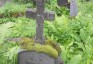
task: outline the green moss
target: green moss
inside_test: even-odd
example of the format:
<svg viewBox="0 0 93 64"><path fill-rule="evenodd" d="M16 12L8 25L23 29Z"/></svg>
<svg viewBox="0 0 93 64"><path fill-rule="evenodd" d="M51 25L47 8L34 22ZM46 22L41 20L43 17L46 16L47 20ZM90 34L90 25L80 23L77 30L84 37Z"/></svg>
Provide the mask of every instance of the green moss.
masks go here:
<svg viewBox="0 0 93 64"><path fill-rule="evenodd" d="M70 3L70 0L68 0L68 3Z"/></svg>
<svg viewBox="0 0 93 64"><path fill-rule="evenodd" d="M60 55L62 50L61 49L60 45L57 43L49 39L45 41L45 45L50 45L55 49L57 50L58 54L59 55Z"/></svg>
<svg viewBox="0 0 93 64"><path fill-rule="evenodd" d="M33 39L25 38L23 38L22 41L21 46L22 48L30 51L34 50L34 51L46 53L48 55L54 58L57 58L59 54L59 51L62 51L60 50L61 48L57 45L58 44L50 40L45 41L45 43L46 44L42 45L38 43L35 43Z"/></svg>
<svg viewBox="0 0 93 64"><path fill-rule="evenodd" d="M25 38L22 38L21 42L20 40L21 46L23 46L26 45L24 46L31 45L34 43L34 40L29 38L23 37Z"/></svg>

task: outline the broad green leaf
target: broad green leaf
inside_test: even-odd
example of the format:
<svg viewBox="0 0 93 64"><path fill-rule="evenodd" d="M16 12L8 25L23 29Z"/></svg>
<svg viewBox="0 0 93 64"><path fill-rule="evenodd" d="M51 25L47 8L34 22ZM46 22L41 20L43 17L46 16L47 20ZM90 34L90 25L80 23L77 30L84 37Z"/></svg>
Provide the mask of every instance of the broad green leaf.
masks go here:
<svg viewBox="0 0 93 64"><path fill-rule="evenodd" d="M87 37L86 33L84 29L81 29L80 32L80 36L83 41L84 43Z"/></svg>
<svg viewBox="0 0 93 64"><path fill-rule="evenodd" d="M73 42L72 42L65 48L68 49L73 45Z"/></svg>
<svg viewBox="0 0 93 64"><path fill-rule="evenodd" d="M85 49L87 57L90 58L91 58L93 53L93 49L91 45L92 44L88 45L85 45L86 51Z"/></svg>
<svg viewBox="0 0 93 64"><path fill-rule="evenodd" d="M78 48L83 49L81 50L85 51L85 48L83 43L75 42L74 43L78 45Z"/></svg>
<svg viewBox="0 0 93 64"><path fill-rule="evenodd" d="M6 36L7 37L8 36L10 32L9 28L13 26L14 23L9 22L5 24L2 24L0 27L0 44L3 43L3 42Z"/></svg>
<svg viewBox="0 0 93 64"><path fill-rule="evenodd" d="M10 60L12 60L13 56L18 53L19 47L20 46L16 46L11 48L7 51L9 52L7 52L3 55L9 57Z"/></svg>
<svg viewBox="0 0 93 64"><path fill-rule="evenodd" d="M62 50L61 56L64 61L66 61L67 57L67 51L64 46L60 45L62 46L60 46Z"/></svg>
<svg viewBox="0 0 93 64"><path fill-rule="evenodd" d="M71 60L66 64L79 64L82 58L82 55L75 55L75 56L71 58Z"/></svg>
<svg viewBox="0 0 93 64"><path fill-rule="evenodd" d="M85 41L87 45L92 45L93 47L93 37L91 37L89 36Z"/></svg>

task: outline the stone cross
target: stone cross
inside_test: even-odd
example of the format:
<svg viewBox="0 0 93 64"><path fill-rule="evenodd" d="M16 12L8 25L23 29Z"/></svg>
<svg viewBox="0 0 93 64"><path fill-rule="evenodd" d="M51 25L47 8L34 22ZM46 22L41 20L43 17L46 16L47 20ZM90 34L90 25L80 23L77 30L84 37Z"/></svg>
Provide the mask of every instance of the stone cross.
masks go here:
<svg viewBox="0 0 93 64"><path fill-rule="evenodd" d="M37 43L44 44L44 38L43 34L44 24L44 20L48 20L53 21L55 17L55 13L51 11L52 12L47 12L44 7L45 3L45 0L36 0L36 10L32 9L28 9L26 12L26 17L31 18L37 19L36 20L36 36L35 40ZM31 51L29 51L23 50L19 52L18 57L18 64L63 64L63 61L59 58L54 58L50 56L45 53L39 52L33 51L35 50Z"/></svg>
<svg viewBox="0 0 93 64"><path fill-rule="evenodd" d="M44 8L45 2L45 0L36 0L36 10L32 9L28 9L26 12L26 17L31 18L37 19L36 20L36 34L35 41L41 44L44 44L44 38L43 34L44 24L44 20L48 20L53 21L55 17L55 13L51 11L52 12L49 12L45 11L45 6Z"/></svg>

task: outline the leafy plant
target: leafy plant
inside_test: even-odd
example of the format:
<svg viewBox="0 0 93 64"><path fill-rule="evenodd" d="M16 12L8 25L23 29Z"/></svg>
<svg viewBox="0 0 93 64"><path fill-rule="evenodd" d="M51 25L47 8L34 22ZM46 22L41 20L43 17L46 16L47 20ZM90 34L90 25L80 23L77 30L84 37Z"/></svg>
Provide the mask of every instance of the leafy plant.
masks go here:
<svg viewBox="0 0 93 64"><path fill-rule="evenodd" d="M9 36L11 37L33 37L35 33L36 29L35 31L36 27L35 29L35 21L33 20L28 19L24 17L20 18L18 18L15 23L15 24L12 28L12 33L10 34L13 34Z"/></svg>
<svg viewBox="0 0 93 64"><path fill-rule="evenodd" d="M47 38L52 36L54 39L55 40L60 43L63 44L63 43L71 41L70 37L71 39L70 32L70 28L68 28L69 22L67 18L65 18L67 17L63 15L60 17L56 17L56 20L52 23L53 22L49 23L51 22L46 22L45 25L45 35ZM61 20L61 21L60 22L60 20ZM68 34L68 32L69 32L69 33Z"/></svg>
<svg viewBox="0 0 93 64"><path fill-rule="evenodd" d="M62 8L57 6L56 0L51 0L51 3L53 4L46 4L48 9L55 11L57 15L56 14L56 18L54 22L47 22L45 21L44 29L45 37L52 40L57 41L57 43L58 43L62 44L60 45L62 49L61 57L65 64L93 64L93 32L93 2L84 2L82 3L78 1L78 5L79 9L78 15L74 18L70 18L68 14L69 14L69 10L63 7ZM7 42L4 40L8 37L34 37L35 33L35 27L36 25L34 20L25 18L26 17L15 18L11 18L9 15L10 11L15 12L25 11L25 10L27 6L31 6L31 4L23 4L19 5L19 4L14 7L13 4L6 4L4 7L0 8L0 13L5 13L5 16L8 16L8 18L4 18L0 19L0 51L0 63L3 64L17 64L17 55L19 47L20 46L16 43L13 43ZM21 3L22 0L20 0ZM21 8L23 9L18 9ZM19 0L15 0L17 1Z"/></svg>
<svg viewBox="0 0 93 64"><path fill-rule="evenodd" d="M9 36L10 32L8 28L12 27L13 25L13 23L9 22L8 23L1 25L0 26L0 44L2 44L6 37Z"/></svg>
<svg viewBox="0 0 93 64"><path fill-rule="evenodd" d="M11 32L10 28L15 24L13 23L10 22L0 25L0 63L3 64L12 64L10 63L16 64L14 63L18 64L17 63L15 60L15 58L17 58L16 54L18 53L18 47L16 43L10 43L6 41L5 42L6 38L8 38Z"/></svg>
<svg viewBox="0 0 93 64"><path fill-rule="evenodd" d="M45 35L48 39L49 37L51 38L62 44L61 46L62 48L62 56L61 56L64 61L65 64L92 64L93 56L92 57L93 53L92 54L93 50L93 31L92 33L93 29L93 24L92 17L93 19L93 14L88 14L92 12L85 12L90 10L86 9L82 12L79 12L76 18L70 19L68 16L64 15L60 16L62 17L56 17L55 23L54 21L53 23L47 22L45 24ZM89 6L90 8L90 5ZM84 14L85 13L87 14Z"/></svg>

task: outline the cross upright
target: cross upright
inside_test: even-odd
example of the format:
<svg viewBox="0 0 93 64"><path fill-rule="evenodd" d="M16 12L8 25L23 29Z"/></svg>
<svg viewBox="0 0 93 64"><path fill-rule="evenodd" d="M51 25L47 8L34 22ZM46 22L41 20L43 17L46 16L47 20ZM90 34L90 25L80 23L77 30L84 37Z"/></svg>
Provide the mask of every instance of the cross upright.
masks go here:
<svg viewBox="0 0 93 64"><path fill-rule="evenodd" d="M36 0L32 0L33 6L36 6ZM49 5L50 4L50 0L45 0L45 3L46 1Z"/></svg>
<svg viewBox="0 0 93 64"><path fill-rule="evenodd" d="M36 33L35 42L42 44L44 44L44 37L43 33L45 32L43 32L44 26L44 20L48 20L53 21L55 17L55 13L53 11L49 12L45 11L45 0L36 0L36 10L32 9L28 9L26 12L26 17L31 18L37 19L36 20Z"/></svg>

